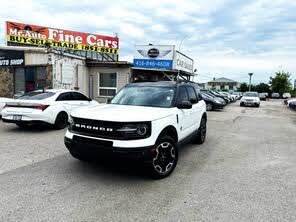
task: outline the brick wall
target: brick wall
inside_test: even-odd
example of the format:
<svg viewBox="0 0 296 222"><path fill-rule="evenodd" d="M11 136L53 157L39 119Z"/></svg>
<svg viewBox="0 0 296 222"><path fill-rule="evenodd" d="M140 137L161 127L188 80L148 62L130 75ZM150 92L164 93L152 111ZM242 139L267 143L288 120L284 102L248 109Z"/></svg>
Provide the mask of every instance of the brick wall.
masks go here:
<svg viewBox="0 0 296 222"><path fill-rule="evenodd" d="M13 79L14 68L0 68L0 97L13 97L14 92Z"/></svg>

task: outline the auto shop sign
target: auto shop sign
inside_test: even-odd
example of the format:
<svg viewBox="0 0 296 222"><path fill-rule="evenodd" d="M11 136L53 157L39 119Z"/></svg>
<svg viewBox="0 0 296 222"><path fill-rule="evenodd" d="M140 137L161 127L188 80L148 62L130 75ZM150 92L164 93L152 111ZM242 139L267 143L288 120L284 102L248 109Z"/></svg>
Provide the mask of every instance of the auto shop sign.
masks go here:
<svg viewBox="0 0 296 222"><path fill-rule="evenodd" d="M134 62L133 60L134 67L144 68L151 69L167 69L169 70L173 68L174 46L170 45L136 45L134 51Z"/></svg>
<svg viewBox="0 0 296 222"><path fill-rule="evenodd" d="M6 39L7 43L40 46L49 46L55 48L63 48L75 50L92 51L96 52L114 54L118 54L119 48L119 39L116 37L104 36L95 34L91 34L79 32L47 27L20 23L7 21L6 24Z"/></svg>
<svg viewBox="0 0 296 222"><path fill-rule="evenodd" d="M0 48L0 67L13 66L23 66L24 64L24 51L8 50L1 50Z"/></svg>

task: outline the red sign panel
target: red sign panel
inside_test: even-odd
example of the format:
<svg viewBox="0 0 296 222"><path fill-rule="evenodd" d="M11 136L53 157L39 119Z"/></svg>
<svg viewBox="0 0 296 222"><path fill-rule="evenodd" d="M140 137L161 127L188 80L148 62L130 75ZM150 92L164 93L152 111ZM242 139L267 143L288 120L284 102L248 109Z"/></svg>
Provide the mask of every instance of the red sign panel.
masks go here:
<svg viewBox="0 0 296 222"><path fill-rule="evenodd" d="M34 25L30 25L21 23L7 21L6 24L7 33L6 34L6 38L7 42L12 43L24 44L25 45L48 46L56 48L66 48L75 50L94 51L98 52L114 54L118 54L119 46L119 39L116 37L112 37L85 33L66 30L46 27Z"/></svg>

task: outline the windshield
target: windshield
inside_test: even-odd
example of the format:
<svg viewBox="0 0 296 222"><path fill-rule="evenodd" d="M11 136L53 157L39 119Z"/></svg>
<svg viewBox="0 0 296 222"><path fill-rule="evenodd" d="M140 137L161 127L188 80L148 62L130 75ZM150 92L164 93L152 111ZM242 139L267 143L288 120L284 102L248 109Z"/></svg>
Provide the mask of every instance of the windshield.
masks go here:
<svg viewBox="0 0 296 222"><path fill-rule="evenodd" d="M52 92L50 92L35 91L27 93L17 99L22 100L41 100L46 99L56 94Z"/></svg>
<svg viewBox="0 0 296 222"><path fill-rule="evenodd" d="M258 97L258 93L256 92L246 92L244 96L247 97Z"/></svg>
<svg viewBox="0 0 296 222"><path fill-rule="evenodd" d="M148 87L144 86L146 87L126 87L121 90L113 99L110 104L128 105L139 106L161 107L166 108L171 107L173 98L174 96L174 88L168 87Z"/></svg>

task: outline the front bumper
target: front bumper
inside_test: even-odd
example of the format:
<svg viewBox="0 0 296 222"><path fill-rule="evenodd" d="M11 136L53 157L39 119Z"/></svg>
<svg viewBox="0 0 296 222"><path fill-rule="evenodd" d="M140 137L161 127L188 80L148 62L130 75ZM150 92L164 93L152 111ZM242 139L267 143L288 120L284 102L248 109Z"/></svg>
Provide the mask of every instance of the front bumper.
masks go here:
<svg viewBox="0 0 296 222"><path fill-rule="evenodd" d="M240 104L242 106L258 106L260 103L261 102L251 101L241 101Z"/></svg>
<svg viewBox="0 0 296 222"><path fill-rule="evenodd" d="M2 117L2 121L6 123L15 123L13 124L21 123L25 123L29 125L34 124L41 124L48 125L49 123L44 121L36 120L24 120L26 121L22 120L20 121L8 119Z"/></svg>
<svg viewBox="0 0 296 222"><path fill-rule="evenodd" d="M213 105L213 109L223 109L225 105L223 104L214 103Z"/></svg>
<svg viewBox="0 0 296 222"><path fill-rule="evenodd" d="M152 152L154 148L153 146L145 147L132 148L120 147L114 147L111 141L105 142L107 141L94 139L84 137L80 137L76 135L71 139L65 136L64 139L64 143L67 148L72 155L78 154L86 156L93 158L118 158L136 160L147 162L152 162Z"/></svg>

